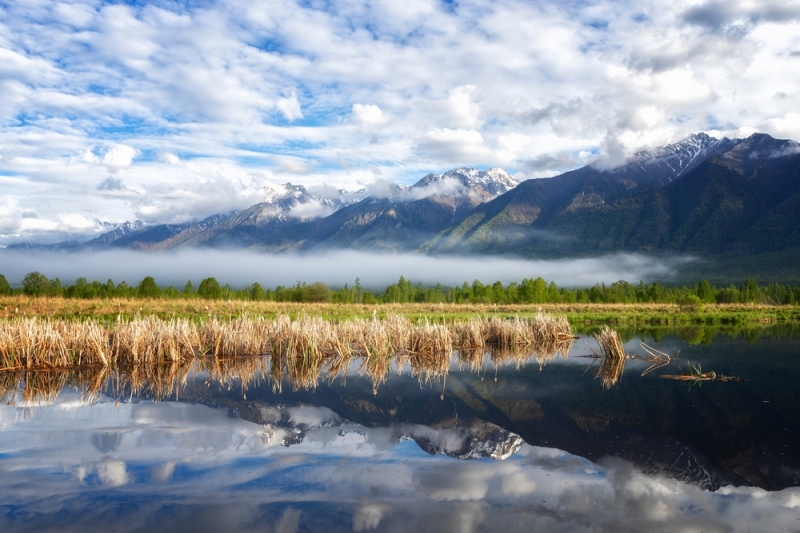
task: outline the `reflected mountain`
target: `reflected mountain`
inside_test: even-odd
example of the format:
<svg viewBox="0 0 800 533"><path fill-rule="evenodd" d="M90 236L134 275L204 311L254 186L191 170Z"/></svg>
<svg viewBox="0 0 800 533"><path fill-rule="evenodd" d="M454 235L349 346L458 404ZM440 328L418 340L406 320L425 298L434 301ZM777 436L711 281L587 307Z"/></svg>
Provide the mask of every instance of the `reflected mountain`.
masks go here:
<svg viewBox="0 0 800 533"><path fill-rule="evenodd" d="M768 493L756 488L726 486L714 493L660 474L649 474L630 462L611 457L594 462L552 447L521 446L503 460L459 460L439 453L430 456L417 445L420 441L453 452L474 425L462 430L395 424L385 427L367 427L347 422L331 409L305 405L289 407L245 402L260 415L263 425L246 421L229 409L217 409L182 401L117 403L102 394L91 404L82 402L78 392L65 391L53 402L33 410L22 406L0 408L0 447L3 475L0 479L0 530L5 531L233 531L454 531L571 531L732 530L773 531L796 528L800 488ZM274 437L278 431L295 432L302 437L291 443Z"/></svg>

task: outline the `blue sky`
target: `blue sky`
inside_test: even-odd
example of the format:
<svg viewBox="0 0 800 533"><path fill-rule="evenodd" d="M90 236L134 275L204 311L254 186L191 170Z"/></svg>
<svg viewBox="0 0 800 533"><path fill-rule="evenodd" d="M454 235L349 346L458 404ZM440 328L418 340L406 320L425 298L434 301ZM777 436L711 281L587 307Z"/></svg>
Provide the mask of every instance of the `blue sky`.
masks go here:
<svg viewBox="0 0 800 533"><path fill-rule="evenodd" d="M414 0L346 1L197 1L115 2L27 0L0 3L0 245L21 240L51 240L103 231L98 221L182 222L251 205L261 199L263 186L287 182L357 189L381 179L409 184L427 173L462 166L500 166L522 179L550 176L600 158L620 159L631 152L672 142L702 130L716 136L742 137L759 130L783 138L800 139L800 2L784 0L707 2L515 2Z"/></svg>

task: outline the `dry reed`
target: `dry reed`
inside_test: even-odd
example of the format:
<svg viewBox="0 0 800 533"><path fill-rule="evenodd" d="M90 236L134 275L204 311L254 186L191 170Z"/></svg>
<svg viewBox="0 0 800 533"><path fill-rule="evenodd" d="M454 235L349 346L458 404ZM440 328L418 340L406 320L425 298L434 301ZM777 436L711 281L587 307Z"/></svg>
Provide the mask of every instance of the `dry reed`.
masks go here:
<svg viewBox="0 0 800 533"><path fill-rule="evenodd" d="M32 318L23 318L0 322L0 373L38 370L115 369L115 389L162 398L174 393L187 374L186 369L199 359L201 368L227 382L243 377L240 370L230 375L228 362L246 356L261 361L250 365L270 378L279 389L285 377L296 388L315 388L321 379L347 374L355 362L362 373L371 377L376 391L393 367L399 373L406 367L423 382L448 374L454 348L462 355L472 353L473 364L481 359L486 349L490 350L495 361L508 357L521 361L534 355L539 359L567 355L574 336L566 319L539 314L535 317L504 320L495 317L445 324L422 319L416 322L399 315L333 322L317 317L301 316L293 320L284 315L273 320L244 316L226 321L213 317L200 323L182 319L159 319L152 316L105 325L93 320L74 322Z"/></svg>
<svg viewBox="0 0 800 533"><path fill-rule="evenodd" d="M622 373L626 358L623 345L616 331L604 326L599 333L595 335L601 351L603 355L603 359L597 373L596 378L601 378L604 387L608 389L617 383Z"/></svg>

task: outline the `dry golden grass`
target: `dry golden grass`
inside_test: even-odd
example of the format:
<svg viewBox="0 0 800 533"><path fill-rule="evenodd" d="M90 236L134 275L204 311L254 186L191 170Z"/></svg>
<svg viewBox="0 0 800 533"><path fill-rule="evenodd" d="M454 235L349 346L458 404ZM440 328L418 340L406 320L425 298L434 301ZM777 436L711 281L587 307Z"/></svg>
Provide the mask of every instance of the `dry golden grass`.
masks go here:
<svg viewBox="0 0 800 533"><path fill-rule="evenodd" d="M595 335L603 356L603 358L596 377L602 379L603 386L607 389L610 388L617 383L622 373L626 359L623 345L616 331L604 326L600 332Z"/></svg>
<svg viewBox="0 0 800 533"><path fill-rule="evenodd" d="M113 369L114 390L126 390L138 395L144 394L159 399L176 392L193 365L224 383L269 378L279 389L285 378L294 388L315 388L321 379L333 379L355 367L372 378L374 390L384 381L393 367L398 373L407 368L423 382L447 375L456 348L462 357L471 352L470 365L480 364L484 353L490 352L495 364L512 358L519 363L533 356L541 363L559 355L566 356L574 337L568 321L562 317L555 319L541 313L534 317L503 320L496 317L437 324L426 319L414 321L399 315L335 321L324 320L319 316L300 316L295 319L282 315L273 320L244 316L225 321L215 317L199 322L176 318L162 319L150 316L105 324L92 320L80 322L30 318L0 321L0 373L5 377L24 372L38 396L48 399L47 387L36 385L36 371L54 371L59 375L72 370ZM12 382L4 390L17 390ZM89 390L98 391L99 382Z"/></svg>

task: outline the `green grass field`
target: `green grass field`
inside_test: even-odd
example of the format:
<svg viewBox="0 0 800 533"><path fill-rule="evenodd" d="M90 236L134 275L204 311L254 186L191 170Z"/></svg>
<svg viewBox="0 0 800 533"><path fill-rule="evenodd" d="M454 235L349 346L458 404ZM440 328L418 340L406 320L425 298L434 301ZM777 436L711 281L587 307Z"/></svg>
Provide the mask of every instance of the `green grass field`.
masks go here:
<svg viewBox="0 0 800 533"><path fill-rule="evenodd" d="M575 327L603 324L618 326L649 325L707 325L787 322L800 321L800 306L775 306L752 304L707 304L697 307L668 304L545 304L517 305L408 303L398 304L356 304L232 301L193 299L76 299L18 296L0 297L0 319L35 316L71 320L81 320L90 317L109 322L141 316L156 316L160 318L186 318L201 321L210 317L233 318L244 315L273 318L279 315L300 316L320 316L327 320L343 320L355 317L384 316L388 314L400 314L412 319L423 318L438 321L446 321L491 315L503 317L515 316L532 316L541 311L555 315L565 315Z"/></svg>

